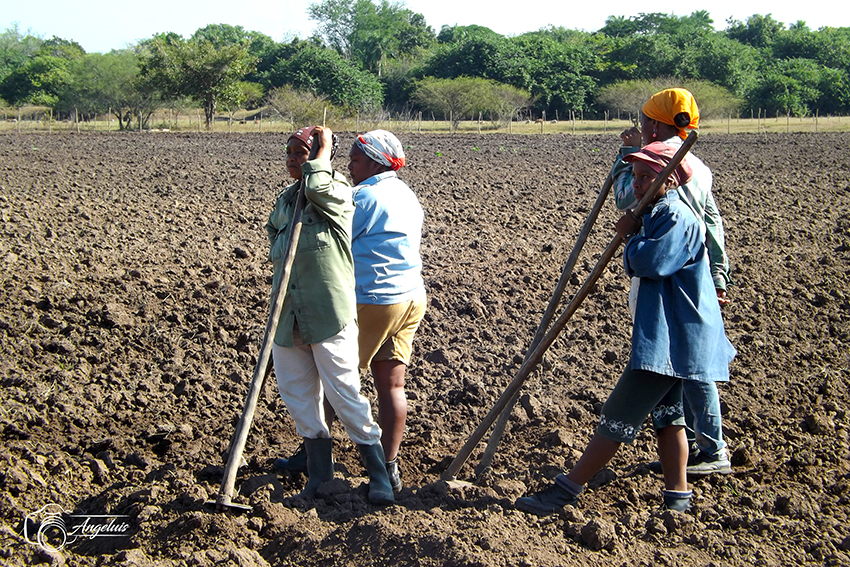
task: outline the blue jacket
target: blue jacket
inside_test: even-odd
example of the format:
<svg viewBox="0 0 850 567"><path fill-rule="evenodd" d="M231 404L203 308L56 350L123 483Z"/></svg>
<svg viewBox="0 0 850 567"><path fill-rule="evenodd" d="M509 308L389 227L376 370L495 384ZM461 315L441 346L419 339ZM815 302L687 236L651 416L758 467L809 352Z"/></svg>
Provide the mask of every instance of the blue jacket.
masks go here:
<svg viewBox="0 0 850 567"><path fill-rule="evenodd" d="M728 365L737 353L726 337L713 281L710 274L705 242L700 225L691 209L682 201L677 190L670 190L643 217L643 230L626 243L623 258L627 275L640 278L633 329L631 363L632 368L696 381L725 381L729 379Z"/></svg>
<svg viewBox="0 0 850 567"><path fill-rule="evenodd" d="M397 175L395 171L389 171L370 177L353 189L354 213L352 239L352 252L354 257L357 303L366 304L390 305L424 296L425 291L421 273L422 263L419 251L424 214L416 195Z"/></svg>

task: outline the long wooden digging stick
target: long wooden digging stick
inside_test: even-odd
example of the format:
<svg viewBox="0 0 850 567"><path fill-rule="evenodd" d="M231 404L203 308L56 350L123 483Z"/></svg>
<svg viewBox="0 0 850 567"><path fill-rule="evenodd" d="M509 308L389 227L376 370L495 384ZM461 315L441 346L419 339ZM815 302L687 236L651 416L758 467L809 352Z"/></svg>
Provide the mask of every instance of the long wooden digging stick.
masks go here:
<svg viewBox="0 0 850 567"><path fill-rule="evenodd" d="M545 336L579 256L602 207L613 185L613 177L609 174L602 187L592 209L585 222L563 269L559 280L526 354L526 360ZM480 462L475 471L476 478L480 478L488 469L495 455L513 409L519 397L519 390L510 400L500 415L491 433L487 446Z"/></svg>
<svg viewBox="0 0 850 567"><path fill-rule="evenodd" d="M525 360L514 378L478 427L462 447L458 454L441 476L445 480L453 479L477 445L511 400L518 392L522 385L582 302L587 296L616 252L623 240L619 235L615 235L584 283L554 324L534 350ZM662 171L634 210L634 215L640 218L660 188L696 141L697 133L692 131L666 167Z"/></svg>
<svg viewBox="0 0 850 567"><path fill-rule="evenodd" d="M298 185L296 203L289 229L289 239L281 275L277 288L273 290L272 301L263 340L243 411L232 438L229 456L219 493L216 500L216 511L223 511L228 508L245 510L251 508L231 502L234 492L235 480L257 404L269 366L274 335L277 328L289 280L302 225L302 218L306 200L303 179Z"/></svg>

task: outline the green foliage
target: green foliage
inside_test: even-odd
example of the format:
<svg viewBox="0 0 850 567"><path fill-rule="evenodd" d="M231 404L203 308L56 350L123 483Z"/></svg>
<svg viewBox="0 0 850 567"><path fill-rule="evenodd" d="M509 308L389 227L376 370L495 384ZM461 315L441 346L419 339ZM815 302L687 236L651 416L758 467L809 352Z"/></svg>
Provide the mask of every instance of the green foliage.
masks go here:
<svg viewBox="0 0 850 567"><path fill-rule="evenodd" d="M69 69L72 79L63 92L58 108L68 112L76 109L85 114L99 114L111 112L117 117L120 130L129 127L130 121L142 115L143 119L149 116L157 106L158 100L156 93L145 88L139 82L139 56L132 50L126 49L105 54L93 53L71 62Z"/></svg>
<svg viewBox="0 0 850 567"><path fill-rule="evenodd" d="M14 24L0 34L0 82L13 71L24 64L32 57L35 56L44 40L34 35L29 31L25 34L21 32L17 24Z"/></svg>
<svg viewBox="0 0 850 567"><path fill-rule="evenodd" d="M485 39L497 39L503 37L489 28L477 25L461 26L453 26L443 25L437 37L438 43L453 43L463 41L475 37L481 37Z"/></svg>
<svg viewBox="0 0 850 567"><path fill-rule="evenodd" d="M746 24L739 21L730 21L726 33L730 38L747 45L758 48L767 48L772 45L784 27L784 25L773 19L769 14L766 16L755 14L747 19Z"/></svg>
<svg viewBox="0 0 850 567"><path fill-rule="evenodd" d="M328 100L311 92L297 89L288 85L272 90L267 96L266 103L281 119L291 121L293 129L310 124L321 124L326 110L335 115L342 115L343 111Z"/></svg>
<svg viewBox="0 0 850 567"><path fill-rule="evenodd" d="M610 37L618 37L623 38L638 35L654 35L658 34L669 35L685 34L689 35L710 33L713 29L713 22L708 11L702 10L691 13L689 16L678 17L674 15L668 15L661 13L641 13L636 16L628 18L621 16L611 16L606 19L605 25L598 32Z"/></svg>
<svg viewBox="0 0 850 567"><path fill-rule="evenodd" d="M633 122L637 125L642 105L654 94L667 88L682 87L693 93L699 107L701 118L718 118L725 117L734 112L740 107L741 101L735 97L727 90L705 81L692 80L684 81L668 78L657 78L652 80L643 80L627 81L613 84L600 89L596 99L597 104L606 109L614 116L618 113L631 113Z"/></svg>
<svg viewBox="0 0 850 567"><path fill-rule="evenodd" d="M333 48L346 59L357 61L362 68L381 76L383 64L389 59L407 56L432 45L435 41L433 29L427 25L423 16L406 8L402 4L388 0L324 0L310 5L309 11L311 19L318 21L318 31L325 44Z"/></svg>
<svg viewBox="0 0 850 567"><path fill-rule="evenodd" d="M255 68L256 59L249 54L249 43L227 44L223 42L219 45L203 36L186 40L172 34L155 37L145 45L141 65L141 74L147 86L157 86L166 98L189 97L203 105L208 130L219 104L230 106L237 103L241 93L238 82Z"/></svg>
<svg viewBox="0 0 850 567"><path fill-rule="evenodd" d="M476 117L481 114L507 121L520 109L526 106L530 99L529 94L515 87L480 78L462 77L451 79L441 79L429 77L417 82L413 98L422 109L441 114L452 122L452 130L456 129L461 120Z"/></svg>
<svg viewBox="0 0 850 567"><path fill-rule="evenodd" d="M754 111L763 111L771 114L801 116L810 115L817 111L825 114L846 111L850 106L850 79L846 70L841 70L825 67L810 59L788 59L778 61L766 70L754 89L749 94L747 100L747 108Z"/></svg>
<svg viewBox="0 0 850 567"><path fill-rule="evenodd" d="M714 31L709 13L703 9L686 16L646 12L633 17L611 16L596 34L552 26L509 38L482 26L444 26L436 36L423 17L396 0L318 0L308 8L317 25L315 37L280 44L263 34L227 24L212 24L197 30L188 41L173 32L142 41L135 49L140 61L130 62L127 54L92 57L75 42L54 37L47 40L13 26L0 33L0 96L13 105L45 104L61 111L103 112L103 108L118 108L125 120L163 103L174 106L189 100L204 106L208 126L218 108L257 107L265 93L287 85L348 113L382 111L411 112L416 104L424 108L422 87L431 79L488 81L515 89L530 96L534 111L553 115L581 109L585 116L599 116L602 110L639 105L621 92L645 83L660 83L717 86L722 96L709 92L696 96L705 112L726 112L730 105L772 113L850 113L850 28L823 28L813 32L802 20L786 26L769 16L754 14L744 22L729 20L725 31ZM482 98L477 104L496 118L506 112ZM458 116L475 112L458 107Z"/></svg>
<svg viewBox="0 0 850 567"><path fill-rule="evenodd" d="M68 68L69 63L66 59L44 55L35 55L20 66L16 68L0 82L0 97L16 106L27 104L54 107L59 99L59 95L71 78Z"/></svg>
<svg viewBox="0 0 850 567"><path fill-rule="evenodd" d="M275 60L269 69L261 78L262 84L270 89L286 85L290 85L297 89L313 93L318 96L327 98L339 106L361 111L379 109L383 101L381 85L376 76L361 70L332 50L307 42L297 40L280 48L274 56Z"/></svg>

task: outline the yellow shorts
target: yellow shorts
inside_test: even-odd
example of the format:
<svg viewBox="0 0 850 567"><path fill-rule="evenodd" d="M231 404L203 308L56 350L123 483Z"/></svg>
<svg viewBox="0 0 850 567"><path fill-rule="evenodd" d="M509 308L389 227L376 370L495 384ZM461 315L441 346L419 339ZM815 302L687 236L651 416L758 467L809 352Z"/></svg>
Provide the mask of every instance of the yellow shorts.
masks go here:
<svg viewBox="0 0 850 567"><path fill-rule="evenodd" d="M426 300L422 298L391 305L357 304L357 310L359 329L359 352L361 369L368 369L372 361L398 360L407 365L411 357L413 337L426 311Z"/></svg>

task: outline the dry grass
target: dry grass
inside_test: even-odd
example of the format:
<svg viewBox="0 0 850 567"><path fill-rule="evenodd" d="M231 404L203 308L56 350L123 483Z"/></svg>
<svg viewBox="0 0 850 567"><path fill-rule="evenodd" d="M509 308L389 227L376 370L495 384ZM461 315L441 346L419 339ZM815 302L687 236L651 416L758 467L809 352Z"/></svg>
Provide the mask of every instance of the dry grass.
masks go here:
<svg viewBox="0 0 850 567"><path fill-rule="evenodd" d="M791 117L713 119L701 121L701 133L816 132L850 131L850 117L827 116L795 118ZM486 121L462 121L455 133L462 134L512 133L525 135L556 134L618 134L632 125L628 120L565 120L541 122L514 122L508 125ZM51 120L46 112L25 113L19 121L15 115L7 110L6 119L0 123L0 132L95 132L118 131L117 121L101 116L96 120L76 124L70 121ZM367 120L350 118L329 120L327 125L337 131L364 131L381 128L400 133L411 132L452 134L451 126L448 121L412 120ZM244 119L247 113L241 112L230 119L226 116L218 116L210 131L239 133L256 132L289 132L299 126L284 120L266 118L262 120ZM154 116L147 131L207 131L197 113L175 115L164 112Z"/></svg>

